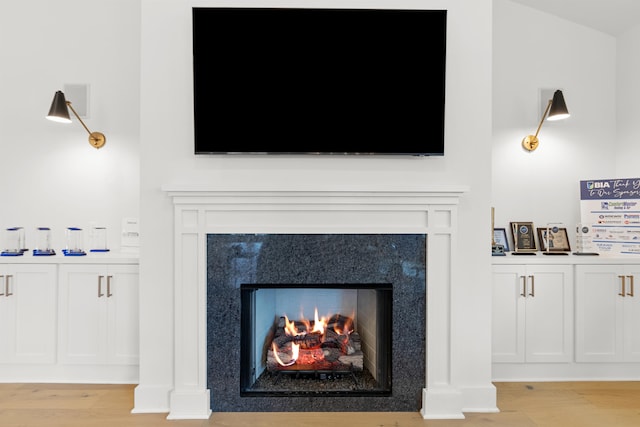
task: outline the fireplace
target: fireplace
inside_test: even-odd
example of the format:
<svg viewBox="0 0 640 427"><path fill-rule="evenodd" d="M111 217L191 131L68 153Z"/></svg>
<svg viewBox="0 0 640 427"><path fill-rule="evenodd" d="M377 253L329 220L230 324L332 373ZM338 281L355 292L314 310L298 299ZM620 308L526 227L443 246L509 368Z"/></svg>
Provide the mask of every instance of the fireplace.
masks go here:
<svg viewBox="0 0 640 427"><path fill-rule="evenodd" d="M421 394L425 384L425 336L426 234L246 234L211 234L207 236L208 387L212 392L211 408L215 411L419 411L421 406ZM291 364L293 344L303 345L299 352L306 360ZM287 321L296 323L297 337L288 337L284 331ZM311 333L322 317L329 326L323 334Z"/></svg>
<svg viewBox="0 0 640 427"><path fill-rule="evenodd" d="M423 373L410 393L421 396L421 413L424 418L464 418L462 405L483 406L477 402L491 402L494 391L490 386L463 390L456 376L467 356L457 351L452 319L455 272L461 261L456 259L458 234L457 217L458 201L467 188L439 187L422 189L366 190L223 190L176 186L162 188L173 200L175 217L174 240L175 262L174 266L175 324L174 380L169 403L169 419L207 418L213 410L224 410L214 404L225 396L210 384L209 371L214 361L209 359L209 298L225 298L219 289L212 296L207 275L208 235L258 234L321 235L399 235L410 234L426 236L425 280L423 284L424 312L419 329L424 332L422 359ZM393 285L393 314L401 312L396 303L397 291L395 281L376 278L368 283L389 283ZM275 280L263 280L262 283L301 283L288 277ZM339 280L329 279L333 283L362 283L361 280L344 279ZM401 383L393 369L392 390ZM270 397L246 397L247 402L255 398L267 403ZM240 311L222 310L229 316ZM240 379L234 384L239 396ZM364 399L386 399L383 395ZM394 364L399 363L394 352L392 359ZM312 403L319 400L315 397L306 399ZM314 278L306 283L321 283ZM236 286L250 282L243 279ZM215 378L228 372L223 369ZM404 335L393 333L393 339Z"/></svg>

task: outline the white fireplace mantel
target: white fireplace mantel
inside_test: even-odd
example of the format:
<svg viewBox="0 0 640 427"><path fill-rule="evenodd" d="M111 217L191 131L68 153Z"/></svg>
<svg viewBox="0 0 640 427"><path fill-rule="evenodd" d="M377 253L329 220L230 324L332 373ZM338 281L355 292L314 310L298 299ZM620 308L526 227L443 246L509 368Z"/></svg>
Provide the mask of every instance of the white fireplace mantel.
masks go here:
<svg viewBox="0 0 640 427"><path fill-rule="evenodd" d="M169 419L202 419L210 417L210 392L207 388L206 297L206 234L217 233L420 233L427 235L427 250L426 383L422 391L422 417L427 418L464 418L460 386L453 382L456 359L452 357L451 315L453 303L451 289L456 283L456 269L461 262L456 255L458 242L458 201L469 190L464 187L432 187L404 190L294 190L290 191L270 190L215 190L190 186L166 186L162 188L174 203L175 273L174 281L175 299L175 384L171 394Z"/></svg>

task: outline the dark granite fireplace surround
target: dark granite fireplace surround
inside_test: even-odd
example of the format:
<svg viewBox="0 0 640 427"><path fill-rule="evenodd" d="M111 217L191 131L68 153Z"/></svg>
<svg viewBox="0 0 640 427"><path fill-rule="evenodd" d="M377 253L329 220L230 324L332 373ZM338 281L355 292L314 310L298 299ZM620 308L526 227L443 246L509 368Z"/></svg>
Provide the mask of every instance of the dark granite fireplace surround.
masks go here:
<svg viewBox="0 0 640 427"><path fill-rule="evenodd" d="M417 411L421 409L421 390L425 387L426 333L425 327L426 305L426 234L207 234L207 367L208 387L211 391L211 410L220 412L295 411ZM312 395L283 396L240 396L240 347L241 285L246 283L325 285L341 283L358 284L384 283L393 285L392 300L391 391L389 396Z"/></svg>

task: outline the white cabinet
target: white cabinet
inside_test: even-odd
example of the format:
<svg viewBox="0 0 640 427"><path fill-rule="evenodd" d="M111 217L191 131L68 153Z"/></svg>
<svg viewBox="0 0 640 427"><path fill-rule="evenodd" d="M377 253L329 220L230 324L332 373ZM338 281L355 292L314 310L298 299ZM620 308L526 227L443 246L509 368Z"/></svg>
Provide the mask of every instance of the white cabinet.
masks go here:
<svg viewBox="0 0 640 427"><path fill-rule="evenodd" d="M60 307L59 320L59 362L65 364L102 364L133 365L138 364L139 353L138 292L138 265L90 264L70 264L59 266Z"/></svg>
<svg viewBox="0 0 640 427"><path fill-rule="evenodd" d="M17 364L50 363L55 363L57 293L56 266L47 264L37 265L11 264L0 264L0 362Z"/></svg>
<svg viewBox="0 0 640 427"><path fill-rule="evenodd" d="M636 289L640 275L640 265L580 265L576 267L576 362L640 362L640 289Z"/></svg>
<svg viewBox="0 0 640 427"><path fill-rule="evenodd" d="M550 362L568 362L572 361L573 339L573 267L569 265L493 265L493 304L492 345L493 361L497 363Z"/></svg>

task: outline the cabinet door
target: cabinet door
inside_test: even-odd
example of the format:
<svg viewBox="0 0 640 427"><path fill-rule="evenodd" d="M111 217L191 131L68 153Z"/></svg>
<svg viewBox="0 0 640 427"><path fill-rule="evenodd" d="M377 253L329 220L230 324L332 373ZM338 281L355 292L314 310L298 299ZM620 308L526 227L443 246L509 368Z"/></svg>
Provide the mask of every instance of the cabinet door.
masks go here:
<svg viewBox="0 0 640 427"><path fill-rule="evenodd" d="M65 265L60 267L60 362L70 364L125 364L134 365L138 363L139 348L138 295L138 267L131 265L96 265Z"/></svg>
<svg viewBox="0 0 640 427"><path fill-rule="evenodd" d="M61 265L59 277L60 295L59 357L61 363L74 364L83 363L90 364L103 363L106 350L106 297L106 280L102 274L103 266L81 265Z"/></svg>
<svg viewBox="0 0 640 427"><path fill-rule="evenodd" d="M519 363L530 362L568 362L572 360L573 328L573 271L570 265L542 265L536 266L514 265L498 265L493 267L492 348L493 362Z"/></svg>
<svg viewBox="0 0 640 427"><path fill-rule="evenodd" d="M524 362L525 358L524 336L525 324L525 285L523 277L526 272L523 266L515 266L499 265L493 267L492 322L492 357L494 362Z"/></svg>
<svg viewBox="0 0 640 427"><path fill-rule="evenodd" d="M636 286L640 286L640 266L625 266L625 285L624 308L624 360L630 362L640 362L640 289Z"/></svg>
<svg viewBox="0 0 640 427"><path fill-rule="evenodd" d="M620 275L623 275L624 266L618 265L581 265L576 267L576 362L619 362L623 360L623 333L624 317L623 308L624 300L619 294L622 290Z"/></svg>
<svg viewBox="0 0 640 427"><path fill-rule="evenodd" d="M2 343L0 353L0 361L8 363L51 363L55 361L57 289L56 284L56 265L26 265L16 264L2 266L0 277L0 318L2 322L0 326L0 339Z"/></svg>
<svg viewBox="0 0 640 427"><path fill-rule="evenodd" d="M542 266L527 266L526 285L525 347L526 351L525 360L529 362L571 362L573 353L573 267L568 265L544 265Z"/></svg>
<svg viewBox="0 0 640 427"><path fill-rule="evenodd" d="M124 265L115 266L111 264L107 271L107 325L108 334L107 343L107 359L109 363L138 365L139 355L139 328L138 305L139 281L138 266Z"/></svg>

